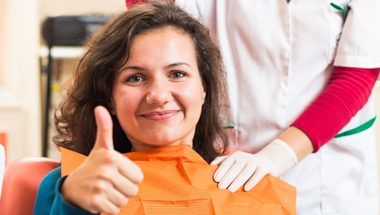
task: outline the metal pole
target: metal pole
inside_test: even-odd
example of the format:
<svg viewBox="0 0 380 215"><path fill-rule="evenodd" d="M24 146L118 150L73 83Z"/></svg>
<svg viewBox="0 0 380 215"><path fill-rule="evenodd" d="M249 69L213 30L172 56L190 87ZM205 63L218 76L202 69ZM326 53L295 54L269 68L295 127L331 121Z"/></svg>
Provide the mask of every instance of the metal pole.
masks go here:
<svg viewBox="0 0 380 215"><path fill-rule="evenodd" d="M43 149L42 153L43 157L47 157L48 146L49 140L48 141L49 135L49 128L50 118L49 116L51 96L51 82L53 70L52 65L51 46L49 46L48 49L48 63L46 72L47 78L46 90L45 105L45 115L44 134Z"/></svg>
<svg viewBox="0 0 380 215"><path fill-rule="evenodd" d="M49 124L50 120L49 116L51 97L51 84L52 80L53 70L52 63L53 65L53 59L51 53L53 45L54 37L54 18L49 18L51 19L49 23L51 31L51 37L49 38L48 45L48 63L46 72L47 78L46 88L45 107L45 114L44 135L42 153L43 157L47 157L49 139Z"/></svg>

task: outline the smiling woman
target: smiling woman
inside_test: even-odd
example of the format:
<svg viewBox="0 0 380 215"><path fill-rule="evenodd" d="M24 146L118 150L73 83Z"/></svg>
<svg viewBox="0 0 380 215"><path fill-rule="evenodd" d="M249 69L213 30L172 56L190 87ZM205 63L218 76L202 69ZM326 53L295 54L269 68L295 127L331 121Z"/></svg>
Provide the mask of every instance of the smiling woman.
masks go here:
<svg viewBox="0 0 380 215"><path fill-rule="evenodd" d="M177 130L176 126L182 126L192 119L193 133L193 147L208 163L221 154L214 149L213 143L218 140L225 149L227 145L227 137L222 128L222 120L220 116L227 116L228 108L225 73L219 48L211 39L207 28L179 8L168 3L160 8L142 5L121 14L110 22L85 44L86 51L79 61L73 81L69 84L66 97L56 115L56 126L59 134L54 137L54 141L58 146L88 155L95 143L96 127L93 111L96 106L101 105L105 107L112 113L114 146L116 150L122 153L132 151L131 138L136 139L137 132L145 138L141 143L152 144L169 144L169 142L154 143L150 132L141 130L143 125L150 125L157 129L165 124L158 132L168 131L175 128L176 132L170 131L171 141L179 136L179 131L185 128ZM180 110L179 115L166 122L155 122L140 115L146 112L155 112L162 113L169 110ZM197 106L200 117L193 114L193 109ZM157 104L157 99L167 99L164 104ZM176 125L180 120L181 115L185 123ZM196 104L191 101L194 97L198 97ZM127 129L129 119L133 124ZM202 95L203 91L207 91L208 96ZM186 128L189 135L192 129ZM186 107L190 108L188 113Z"/></svg>
<svg viewBox="0 0 380 215"><path fill-rule="evenodd" d="M138 36L132 41L129 59L115 78L111 103L111 113L115 114L132 145L132 151L137 151L149 149L159 146L188 145L192 147L197 122L200 117L206 93L198 69L195 49L191 37L178 29L171 27L152 31Z"/></svg>
<svg viewBox="0 0 380 215"><path fill-rule="evenodd" d="M54 139L56 144L61 147L62 159L62 166L48 174L41 184L36 201L35 214L87 214L91 213L126 214L213 214L231 213L250 214L254 211L258 214L295 214L295 189L277 178L267 176L255 190L245 192L241 189L234 193L219 189L212 177L217 167L207 164L229 149L227 136L224 131L222 115L227 116L226 78L218 46L211 39L208 29L191 17L180 8L169 3L156 2L137 6L117 16L87 42L86 51L80 59L73 79L69 84L66 97L56 115L56 126L59 134ZM220 147L215 147L216 141Z"/></svg>

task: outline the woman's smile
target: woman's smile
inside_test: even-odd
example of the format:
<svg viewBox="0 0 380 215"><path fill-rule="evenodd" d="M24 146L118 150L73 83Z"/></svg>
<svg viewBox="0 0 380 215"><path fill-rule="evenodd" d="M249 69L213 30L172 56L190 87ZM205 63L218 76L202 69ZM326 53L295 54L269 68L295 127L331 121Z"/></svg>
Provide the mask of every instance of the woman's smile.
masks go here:
<svg viewBox="0 0 380 215"><path fill-rule="evenodd" d="M142 114L140 115L143 117L149 120L157 121L166 120L171 118L179 113L180 110L167 110L165 111L154 111Z"/></svg>

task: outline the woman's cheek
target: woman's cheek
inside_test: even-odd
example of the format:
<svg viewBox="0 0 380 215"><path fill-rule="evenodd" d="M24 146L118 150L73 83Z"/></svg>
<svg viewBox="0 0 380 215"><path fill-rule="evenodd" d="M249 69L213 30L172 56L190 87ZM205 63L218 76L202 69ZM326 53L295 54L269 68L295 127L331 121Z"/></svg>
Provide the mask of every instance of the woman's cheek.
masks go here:
<svg viewBox="0 0 380 215"><path fill-rule="evenodd" d="M124 88L124 89L117 89L114 95L114 99L117 107L117 112L122 112L119 114L126 113L134 112L136 111L138 106L139 106L138 102L141 101L141 95L134 89L128 89Z"/></svg>
<svg viewBox="0 0 380 215"><path fill-rule="evenodd" d="M183 85L180 90L177 91L180 102L184 106L202 106L202 85L200 84L185 84L187 85Z"/></svg>

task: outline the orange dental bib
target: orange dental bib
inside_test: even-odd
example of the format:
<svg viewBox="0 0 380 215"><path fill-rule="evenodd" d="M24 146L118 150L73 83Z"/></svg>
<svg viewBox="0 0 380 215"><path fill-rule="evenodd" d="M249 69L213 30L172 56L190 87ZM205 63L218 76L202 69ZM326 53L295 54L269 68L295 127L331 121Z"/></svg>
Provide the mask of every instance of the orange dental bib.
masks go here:
<svg viewBox="0 0 380 215"><path fill-rule="evenodd" d="M138 195L129 199L127 205L121 208L120 215L161 214L159 215L178 214L204 215L211 214L219 215L226 214L236 214L240 215L249 214L255 214L291 215L296 214L296 189L292 186L277 178L268 175L263 178L251 191L245 192L242 186L237 192L233 193L228 190L222 190L217 187L217 183L213 179L213 174L219 166L212 166L205 162L203 158L188 146L182 145L128 153L124 154L128 158L136 163L142 170L144 174L144 179L142 183L138 185L139 189ZM86 156L63 148L61 148L62 166L62 176L70 174L76 168L85 161Z"/></svg>

